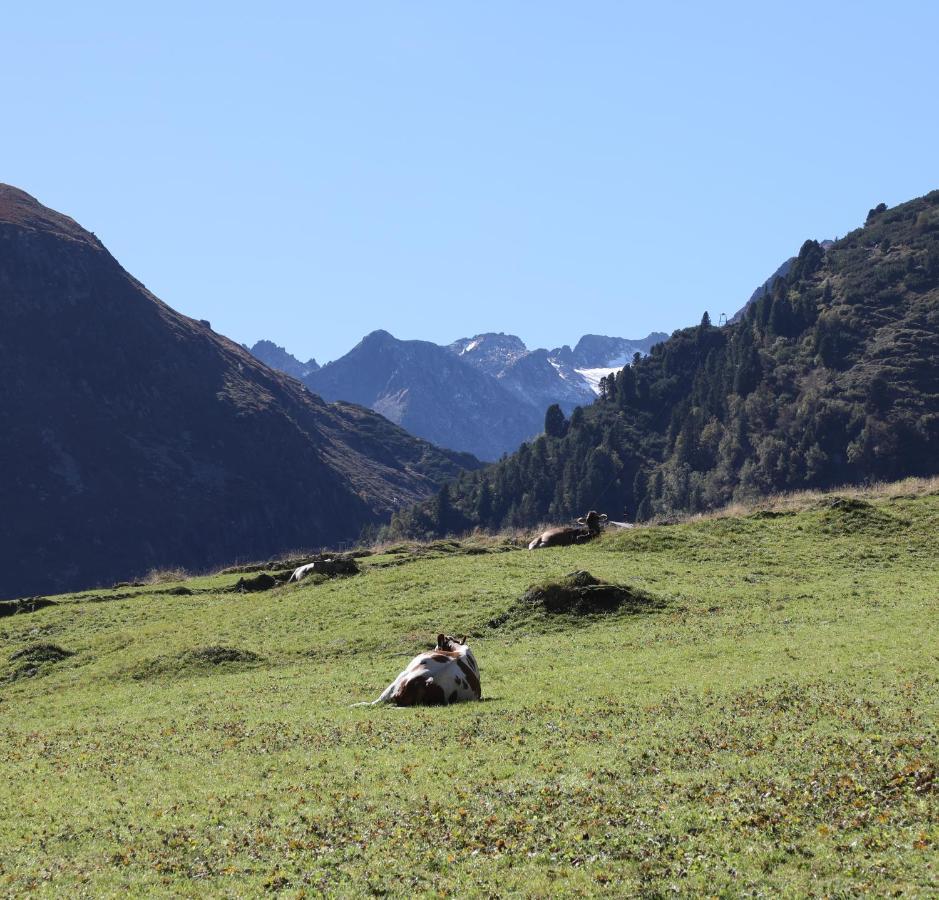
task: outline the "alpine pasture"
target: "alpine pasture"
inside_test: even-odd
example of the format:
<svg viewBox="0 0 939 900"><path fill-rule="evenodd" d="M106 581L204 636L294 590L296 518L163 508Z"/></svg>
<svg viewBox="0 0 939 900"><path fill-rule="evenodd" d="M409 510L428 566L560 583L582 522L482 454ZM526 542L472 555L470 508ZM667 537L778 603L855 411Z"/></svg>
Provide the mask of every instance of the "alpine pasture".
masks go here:
<svg viewBox="0 0 939 900"><path fill-rule="evenodd" d="M64 596L0 617L0 893L12 896L248 896L270 891L289 896L578 896L583 895L934 896L937 891L939 675L939 494L935 484L915 484L862 496L829 495L706 519L605 534L594 543L529 552L491 538L385 548L359 560L362 574L246 594L226 592L240 577L234 573ZM431 647L438 632L467 635L482 672L483 702L431 708L351 707L376 698L415 653ZM580 570L630 589L645 601L601 612L550 610L521 600L528 587Z"/></svg>

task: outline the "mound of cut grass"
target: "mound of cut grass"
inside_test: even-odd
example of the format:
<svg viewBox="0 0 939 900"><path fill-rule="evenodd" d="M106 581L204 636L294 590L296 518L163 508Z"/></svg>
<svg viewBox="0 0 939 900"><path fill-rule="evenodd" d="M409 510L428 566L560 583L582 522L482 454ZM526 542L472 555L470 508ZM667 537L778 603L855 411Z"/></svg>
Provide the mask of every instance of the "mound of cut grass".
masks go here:
<svg viewBox="0 0 939 900"><path fill-rule="evenodd" d="M38 596L7 601L0 601L0 618L11 615L33 612L55 604L54 600Z"/></svg>
<svg viewBox="0 0 939 900"><path fill-rule="evenodd" d="M251 651L235 647L216 645L210 645L188 649L177 654L160 656L139 665L132 671L132 678L137 681L158 678L189 678L229 671L233 672L255 667L264 661L263 657Z"/></svg>
<svg viewBox="0 0 939 900"><path fill-rule="evenodd" d="M819 519L821 528L828 533L847 535L863 532L876 533L884 530L901 528L908 524L890 515L867 500L855 497L834 496L823 499L819 505L822 511Z"/></svg>
<svg viewBox="0 0 939 900"><path fill-rule="evenodd" d="M286 581L286 578L279 579L266 572L262 572L252 577L242 577L238 581L231 589L231 591L241 593L250 593L266 591L271 589Z"/></svg>
<svg viewBox="0 0 939 900"><path fill-rule="evenodd" d="M665 606L662 602L647 592L631 586L603 581L584 570L577 570L558 579L550 579L533 585L504 613L489 622L490 627L500 627L516 620L528 621L533 614L554 617L580 618L624 612L647 612Z"/></svg>
<svg viewBox="0 0 939 900"><path fill-rule="evenodd" d="M57 663L75 655L74 651L70 651L52 643L44 643L40 642L28 645L12 653L9 658L11 664L14 664L6 676L6 680L13 681L23 678L33 677L40 674L45 666Z"/></svg>

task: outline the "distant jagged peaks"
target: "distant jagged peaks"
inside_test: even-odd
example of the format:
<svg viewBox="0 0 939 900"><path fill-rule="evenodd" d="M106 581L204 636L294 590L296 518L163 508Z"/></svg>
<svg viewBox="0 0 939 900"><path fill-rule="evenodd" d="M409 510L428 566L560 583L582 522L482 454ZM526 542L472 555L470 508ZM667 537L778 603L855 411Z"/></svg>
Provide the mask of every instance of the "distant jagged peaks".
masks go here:
<svg viewBox="0 0 939 900"><path fill-rule="evenodd" d="M303 363L283 348L268 340L259 340L248 350L252 355L270 367L301 380L308 375L319 370L320 366L313 357Z"/></svg>
<svg viewBox="0 0 939 900"><path fill-rule="evenodd" d="M397 339L385 330L370 332L347 354L303 379L311 390L329 400L343 400L369 407L414 434L442 446L471 453L483 460L495 460L539 431L543 423L544 411L526 402L520 403L516 395L495 378L479 370L445 347L426 341Z"/></svg>
<svg viewBox="0 0 939 900"><path fill-rule="evenodd" d="M634 339L587 334L581 337L572 351L568 344L552 350L528 350L524 342L517 336L500 332L479 334L471 338L462 338L449 345L449 349L477 367L497 375L509 369L523 357L533 354L542 355L556 364L575 368L621 367L629 363L636 352L647 354L653 345L667 338L667 333L654 332L644 338Z"/></svg>
<svg viewBox="0 0 939 900"><path fill-rule="evenodd" d="M450 344L448 349L476 367L493 374L497 374L515 361L528 353L525 343L517 336L491 332L477 335L471 338L462 338Z"/></svg>
<svg viewBox="0 0 939 900"><path fill-rule="evenodd" d="M571 352L570 361L572 365L585 368L602 367L620 368L630 362L636 353L643 355L649 352L654 345L666 339L668 335L662 332L653 332L644 338L632 339L590 334L582 336ZM565 348L555 354L560 356Z"/></svg>
<svg viewBox="0 0 939 900"><path fill-rule="evenodd" d="M599 395L599 380L629 363L637 352L643 354L667 335L657 332L638 340L597 335L583 335L573 350L568 346L551 351L544 349L529 350L519 336L498 332L481 333L443 346L422 340L399 340L383 328L369 333L345 356L305 375L297 375L310 389L328 399L355 402L375 410L415 434L442 446L467 452L489 461L518 448L520 442L541 433L546 409L556 403L569 413L577 406L591 403ZM291 375L295 359L284 351L286 361L266 351L271 342L259 342L263 355L256 353L264 362Z"/></svg>

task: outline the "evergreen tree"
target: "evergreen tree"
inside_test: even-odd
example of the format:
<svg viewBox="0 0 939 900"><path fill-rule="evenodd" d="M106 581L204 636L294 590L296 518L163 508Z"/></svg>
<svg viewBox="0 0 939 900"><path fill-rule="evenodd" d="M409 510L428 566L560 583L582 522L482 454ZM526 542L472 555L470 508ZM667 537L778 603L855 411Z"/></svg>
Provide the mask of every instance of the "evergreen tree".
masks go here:
<svg viewBox="0 0 939 900"><path fill-rule="evenodd" d="M546 411L544 427L544 431L547 436L555 438L563 438L567 431L568 424L563 412L558 404L552 404Z"/></svg>
<svg viewBox="0 0 939 900"><path fill-rule="evenodd" d="M445 535L451 533L454 529L454 511L449 486L445 483L440 489L436 496L432 511L432 527L436 533Z"/></svg>

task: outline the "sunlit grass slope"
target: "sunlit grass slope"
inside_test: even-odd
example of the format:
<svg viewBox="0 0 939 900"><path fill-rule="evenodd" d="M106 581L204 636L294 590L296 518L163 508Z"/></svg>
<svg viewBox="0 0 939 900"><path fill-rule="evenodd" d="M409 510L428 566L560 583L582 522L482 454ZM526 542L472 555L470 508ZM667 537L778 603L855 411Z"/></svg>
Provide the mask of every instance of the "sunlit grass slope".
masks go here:
<svg viewBox="0 0 939 900"><path fill-rule="evenodd" d="M297 895L529 895L632 894L935 895L937 884L937 698L939 694L939 495L821 499L799 512L769 512L616 533L586 547L468 554L450 544L421 555L401 551L368 557L359 576L244 595L223 592L238 576L193 579L183 595L164 585L63 597L53 606L0 619L0 893L70 896L142 895L247 896L268 890ZM439 630L467 634L482 668L485 702L442 709L349 708L352 702L373 698ZM530 584L579 569L642 591L660 603L592 617L542 614L516 602Z"/></svg>

